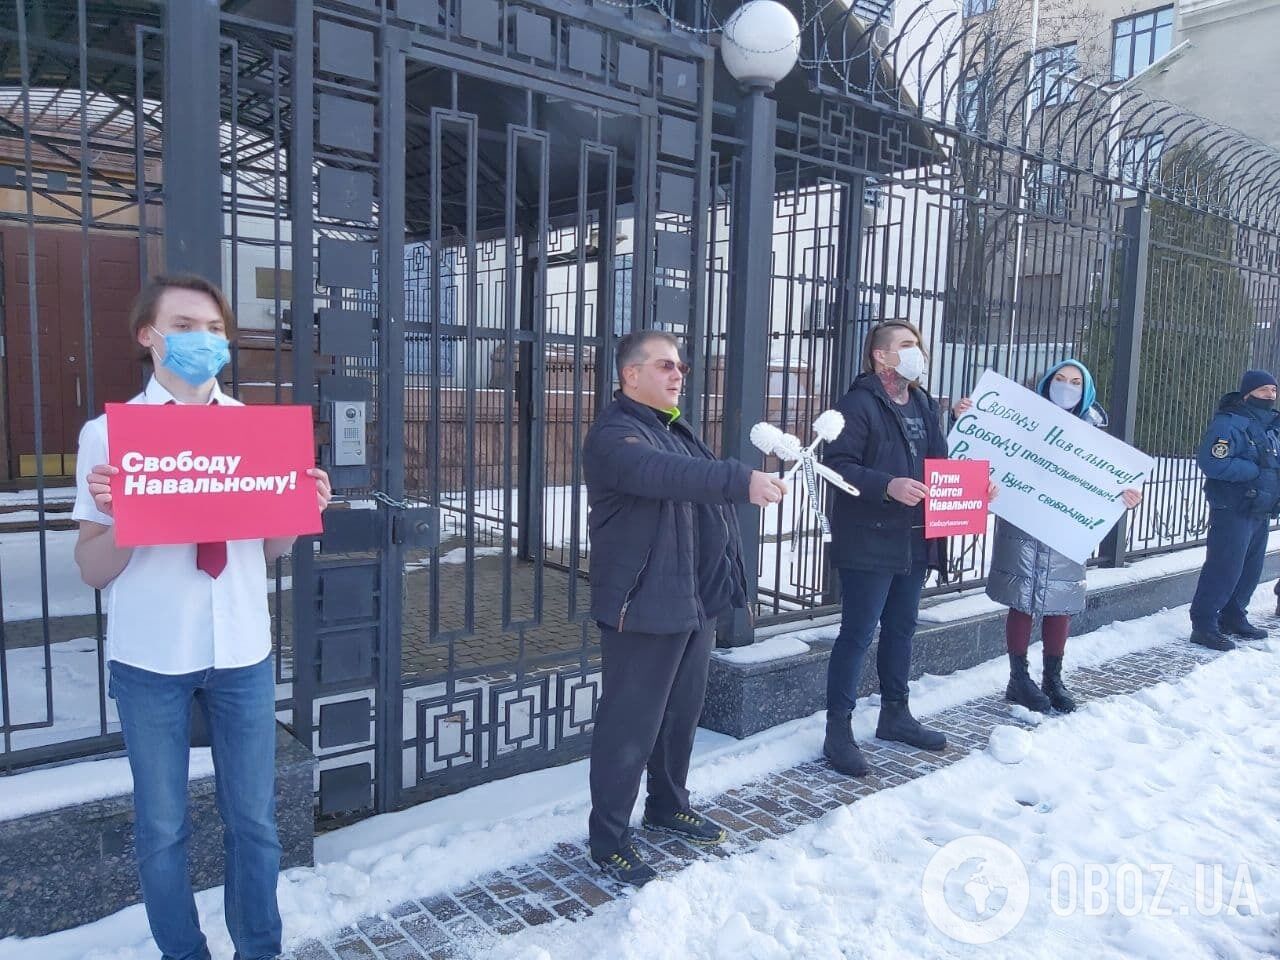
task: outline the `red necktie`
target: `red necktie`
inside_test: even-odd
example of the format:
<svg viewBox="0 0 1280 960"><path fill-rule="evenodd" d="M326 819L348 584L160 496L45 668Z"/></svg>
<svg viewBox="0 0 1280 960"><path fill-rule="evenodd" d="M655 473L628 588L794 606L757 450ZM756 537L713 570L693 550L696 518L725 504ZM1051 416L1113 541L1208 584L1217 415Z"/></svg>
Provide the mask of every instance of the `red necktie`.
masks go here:
<svg viewBox="0 0 1280 960"><path fill-rule="evenodd" d="M196 561L196 567L215 580L227 566L227 542L204 542L197 544Z"/></svg>
<svg viewBox="0 0 1280 960"><path fill-rule="evenodd" d="M216 579L225 569L227 562L227 542L203 542L197 544L196 555L196 567L207 574L211 578ZM169 400L167 404L176 404L176 400ZM210 402L217 405L216 398Z"/></svg>

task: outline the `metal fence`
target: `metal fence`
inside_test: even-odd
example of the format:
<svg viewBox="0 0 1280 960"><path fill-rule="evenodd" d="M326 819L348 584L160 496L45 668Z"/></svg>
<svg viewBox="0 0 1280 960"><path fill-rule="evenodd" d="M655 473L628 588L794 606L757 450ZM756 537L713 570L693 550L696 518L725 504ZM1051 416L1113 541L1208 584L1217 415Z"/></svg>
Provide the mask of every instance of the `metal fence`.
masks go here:
<svg viewBox="0 0 1280 960"><path fill-rule="evenodd" d="M804 437L814 416L844 393L856 373L866 332L878 320L906 319L922 329L930 362L927 384L946 412L990 368L1032 387L1047 368L1068 356L1083 359L1098 377L1099 399L1111 415L1111 430L1158 458L1143 504L1098 551L1093 562L1109 565L1202 544L1208 521L1193 452L1204 424L1246 366L1274 366L1280 346L1280 167L1274 150L1081 70L1056 71L977 21L920 9L875 44L851 14L811 18L801 66L819 97L795 111L780 93L769 322L770 360L764 383L772 422ZM764 511L760 526L758 614L767 622L813 616L836 600L817 523L803 506ZM932 581L928 593L961 591L982 585L988 561L987 537L968 537L955 544L947 582ZM716 210L708 267L712 292L727 285L732 204ZM723 355L727 297L711 298L705 361L713 369ZM727 132L718 139L721 178L731 179L744 144ZM918 139L903 136L906 122L917 123Z"/></svg>

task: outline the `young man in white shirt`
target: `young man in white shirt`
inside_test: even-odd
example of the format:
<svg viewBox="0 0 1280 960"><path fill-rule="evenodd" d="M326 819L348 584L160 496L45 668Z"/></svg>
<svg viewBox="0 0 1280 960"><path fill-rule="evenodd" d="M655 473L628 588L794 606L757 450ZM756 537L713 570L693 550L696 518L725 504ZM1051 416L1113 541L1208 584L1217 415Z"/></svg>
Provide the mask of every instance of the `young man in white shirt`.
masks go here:
<svg viewBox="0 0 1280 960"><path fill-rule="evenodd" d="M75 557L85 583L106 592L109 691L116 703L134 782L136 848L144 900L153 937L165 960L208 960L210 953L200 927L188 870L187 839L192 829L187 812L190 710L197 699L206 713L215 767L216 797L225 828L225 916L238 960L274 960L281 952L281 923L275 894L281 854L274 812L275 689L267 595L267 564L291 550L294 537L132 548L116 545L110 482L117 469L109 465L106 415L86 423L80 435L74 516L80 525ZM133 404L241 404L221 391L215 378L228 361L235 317L220 288L203 278L185 275L153 278L136 300L130 322L133 339L153 358L154 374ZM310 469L322 511L331 497L328 477L320 469Z"/></svg>

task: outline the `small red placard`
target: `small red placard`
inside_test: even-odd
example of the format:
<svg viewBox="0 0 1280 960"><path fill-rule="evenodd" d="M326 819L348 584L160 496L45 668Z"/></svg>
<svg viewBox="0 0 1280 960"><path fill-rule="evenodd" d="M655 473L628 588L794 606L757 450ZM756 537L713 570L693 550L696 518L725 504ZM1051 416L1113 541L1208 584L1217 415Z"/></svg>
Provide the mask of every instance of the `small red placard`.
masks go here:
<svg viewBox="0 0 1280 960"><path fill-rule="evenodd" d="M322 525L314 480L304 472L314 466L314 441L311 409L296 405L267 405L259 406L108 404L106 408L110 464L120 469L112 482L116 542L124 547L265 538L321 533Z"/></svg>
<svg viewBox="0 0 1280 960"><path fill-rule="evenodd" d="M924 464L925 482L929 492L925 500L925 537L930 538L987 533L988 519L989 461L938 459L926 459Z"/></svg>

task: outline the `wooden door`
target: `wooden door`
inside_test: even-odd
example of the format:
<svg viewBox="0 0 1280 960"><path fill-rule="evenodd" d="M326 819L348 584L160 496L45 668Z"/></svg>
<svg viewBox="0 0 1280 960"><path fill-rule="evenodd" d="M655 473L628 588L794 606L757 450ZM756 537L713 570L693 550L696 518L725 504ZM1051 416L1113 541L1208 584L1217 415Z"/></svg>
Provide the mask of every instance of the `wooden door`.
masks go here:
<svg viewBox="0 0 1280 960"><path fill-rule="evenodd" d="M31 321L30 247L25 229L3 229L0 234L3 245L5 358L7 374L7 423L11 476L30 479L37 475L36 447L37 419L43 443L43 474L52 477L73 475L80 426L101 411L104 403L129 399L140 386L140 371L127 327L128 313L139 284L137 238L96 234L86 237L78 231L35 230L36 339L33 343ZM86 308L83 278L86 263L90 274L89 301ZM87 350L86 331L92 343Z"/></svg>

